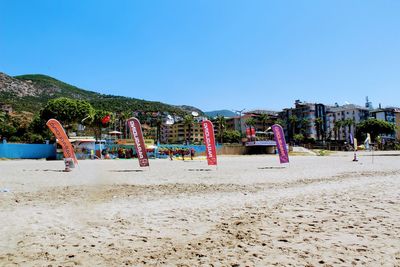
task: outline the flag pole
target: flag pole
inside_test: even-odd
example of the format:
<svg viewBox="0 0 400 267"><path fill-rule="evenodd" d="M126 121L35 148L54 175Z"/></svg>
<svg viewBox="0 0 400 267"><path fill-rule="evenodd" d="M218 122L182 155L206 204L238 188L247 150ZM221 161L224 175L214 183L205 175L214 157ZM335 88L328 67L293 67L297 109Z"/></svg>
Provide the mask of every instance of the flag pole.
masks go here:
<svg viewBox="0 0 400 267"><path fill-rule="evenodd" d="M374 164L374 147L371 143L372 160L372 164Z"/></svg>

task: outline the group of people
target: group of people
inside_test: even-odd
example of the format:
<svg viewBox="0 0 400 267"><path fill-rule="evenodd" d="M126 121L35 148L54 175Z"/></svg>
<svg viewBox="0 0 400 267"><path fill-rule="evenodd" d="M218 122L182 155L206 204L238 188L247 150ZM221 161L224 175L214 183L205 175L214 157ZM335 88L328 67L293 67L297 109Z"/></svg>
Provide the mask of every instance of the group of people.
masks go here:
<svg viewBox="0 0 400 267"><path fill-rule="evenodd" d="M189 154L192 161L195 155L195 150L192 148L189 149ZM185 157L186 151L182 149L179 151L180 157L181 155L183 162L185 159ZM175 154L173 150L171 149L169 149L169 156L170 160L173 160L174 154Z"/></svg>
<svg viewBox="0 0 400 267"><path fill-rule="evenodd" d="M95 159L99 158L108 159L113 159L117 158L122 159L129 159L137 157L137 156L133 148L117 147L110 149L106 147L101 150L97 150L97 151L93 149L85 148L76 149L77 157L82 159L85 158ZM193 160L195 156L196 152L194 148L183 148L179 149L175 148L168 148L158 151L150 151L149 157L153 157L157 154L161 156L167 156L171 161L175 158L180 158L184 161L186 157L190 157L191 160Z"/></svg>
<svg viewBox="0 0 400 267"><path fill-rule="evenodd" d="M117 152L118 158L124 158L129 159L134 157L135 156L134 152L132 148L128 149L123 148L119 148Z"/></svg>

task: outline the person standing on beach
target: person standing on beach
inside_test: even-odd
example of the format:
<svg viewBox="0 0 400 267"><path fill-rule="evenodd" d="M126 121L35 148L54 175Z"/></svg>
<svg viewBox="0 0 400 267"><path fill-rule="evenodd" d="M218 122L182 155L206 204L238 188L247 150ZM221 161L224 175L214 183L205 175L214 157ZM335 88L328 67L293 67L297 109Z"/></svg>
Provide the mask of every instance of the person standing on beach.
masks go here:
<svg viewBox="0 0 400 267"><path fill-rule="evenodd" d="M195 153L195 151L192 147L190 150L190 154L191 160L193 160Z"/></svg>
<svg viewBox="0 0 400 267"><path fill-rule="evenodd" d="M173 154L172 149L169 149L169 155L171 162L173 159Z"/></svg>

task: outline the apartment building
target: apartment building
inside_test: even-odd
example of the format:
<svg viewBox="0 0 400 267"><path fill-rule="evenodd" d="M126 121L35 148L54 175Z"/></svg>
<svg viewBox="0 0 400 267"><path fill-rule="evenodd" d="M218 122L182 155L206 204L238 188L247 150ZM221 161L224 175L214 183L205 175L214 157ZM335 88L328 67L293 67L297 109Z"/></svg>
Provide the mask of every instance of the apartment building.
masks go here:
<svg viewBox="0 0 400 267"><path fill-rule="evenodd" d="M287 108L279 113L279 118L285 122L283 126L287 140L293 140L294 134L303 134L307 138L312 138L316 140L321 139L323 135L325 135L327 131L327 127L326 116L327 109L325 105L320 103L314 103L302 102L296 99L294 108Z"/></svg>
<svg viewBox="0 0 400 267"><path fill-rule="evenodd" d="M335 106L329 106L326 113L327 131L327 139L333 140L346 141L350 142L350 135L355 136L356 128L356 124L363 120L368 119L369 115L369 108L356 105L352 104L348 104L340 106L336 104Z"/></svg>
<svg viewBox="0 0 400 267"><path fill-rule="evenodd" d="M264 131L269 127L273 125L277 120L279 116L278 112L274 111L266 110L261 110L257 109L259 110L254 110L246 112L244 116L249 116L249 118L253 118L255 122L255 125L252 125L255 127L256 131ZM265 120L264 122L262 118L264 116L268 117L267 118L266 122Z"/></svg>
<svg viewBox="0 0 400 267"><path fill-rule="evenodd" d="M165 126L163 129L164 133L163 134L165 140L167 135L168 136L167 141L168 139L168 143L175 144L183 144L185 143L187 139L193 144L198 143L202 143L203 141L203 134L202 127L201 123L197 122L194 122L191 127L191 135L189 132L188 126L185 126L183 122L179 122L169 126Z"/></svg>

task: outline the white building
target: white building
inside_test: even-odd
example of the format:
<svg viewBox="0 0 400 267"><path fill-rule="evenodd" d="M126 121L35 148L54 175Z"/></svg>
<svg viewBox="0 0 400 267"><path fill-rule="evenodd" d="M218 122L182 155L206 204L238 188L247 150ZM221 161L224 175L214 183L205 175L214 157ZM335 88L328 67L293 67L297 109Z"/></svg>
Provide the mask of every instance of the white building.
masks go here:
<svg viewBox="0 0 400 267"><path fill-rule="evenodd" d="M369 111L368 108L356 105L351 104L347 104L339 107L338 105L334 106L328 107L326 116L328 135L329 140L335 140L350 141L350 133L355 137L356 128L356 124L363 120L367 119L369 115ZM335 124L337 126L335 129ZM346 122L348 123L346 126Z"/></svg>

